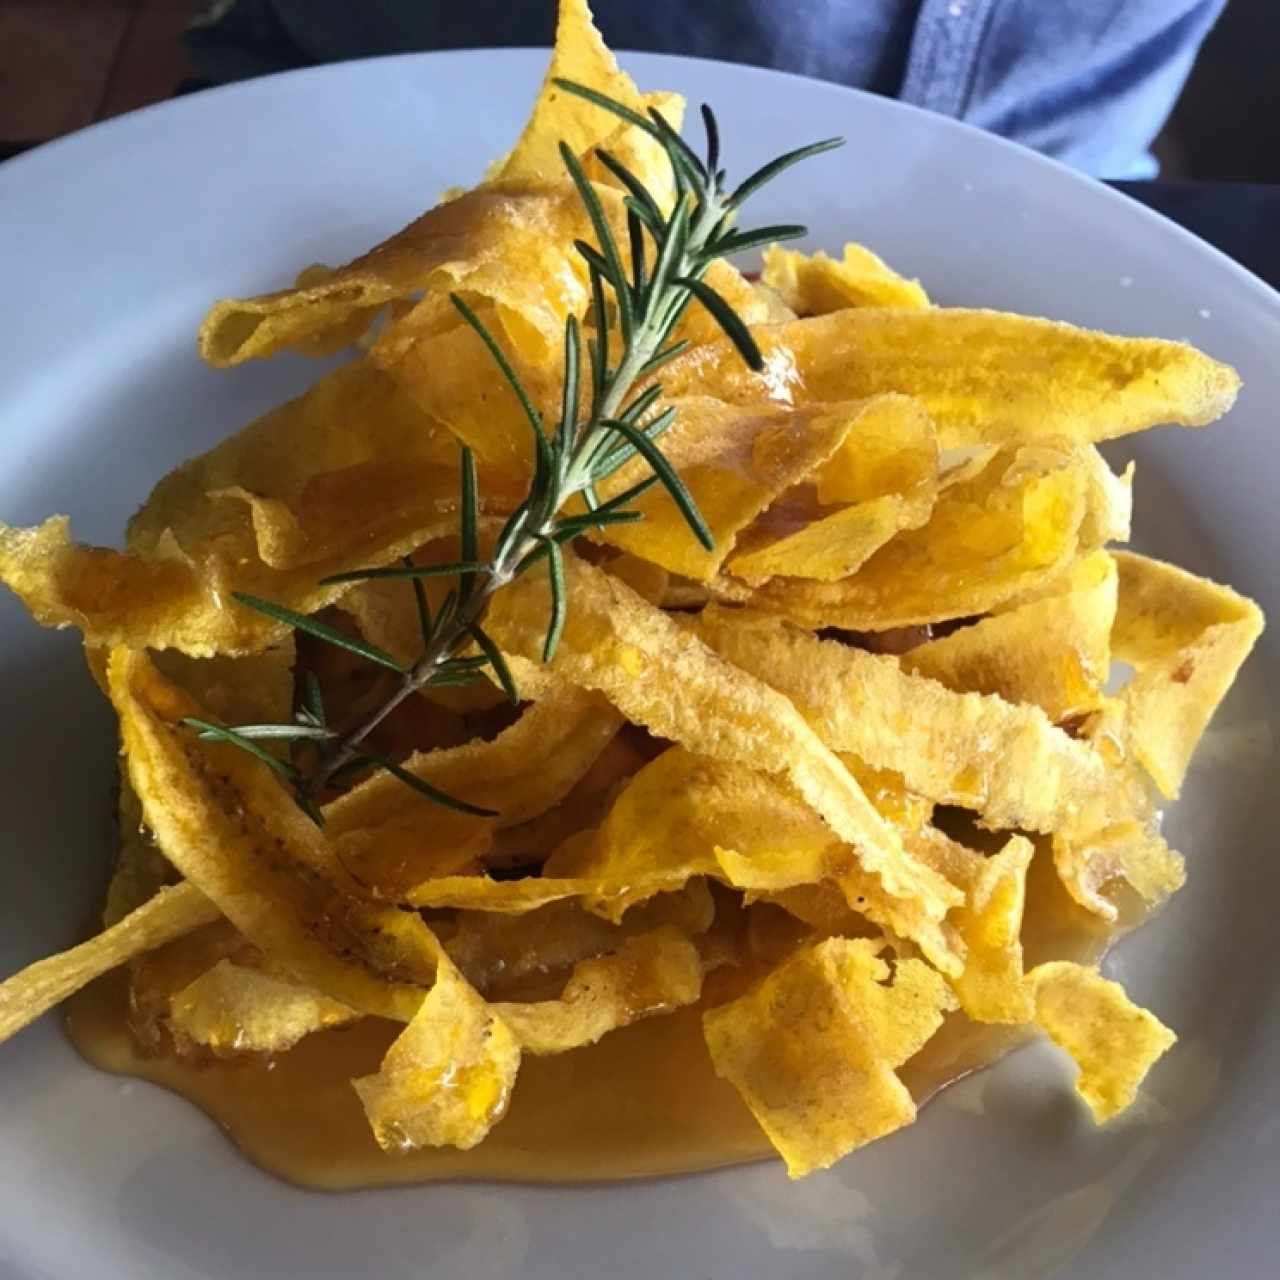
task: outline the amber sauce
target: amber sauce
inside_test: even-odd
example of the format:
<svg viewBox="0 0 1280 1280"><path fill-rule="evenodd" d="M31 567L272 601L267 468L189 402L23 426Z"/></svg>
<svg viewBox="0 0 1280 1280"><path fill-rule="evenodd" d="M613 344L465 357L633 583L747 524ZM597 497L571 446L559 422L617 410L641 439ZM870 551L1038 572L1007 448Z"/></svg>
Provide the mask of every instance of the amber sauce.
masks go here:
<svg viewBox="0 0 1280 1280"><path fill-rule="evenodd" d="M621 1029L588 1048L554 1058L525 1058L508 1113L481 1145L471 1151L431 1150L403 1156L388 1156L375 1145L349 1080L374 1071L399 1027L376 1018L311 1036L273 1063L228 1061L197 1066L165 1056L143 1056L126 1026L127 976L116 972L88 988L69 1002L68 1025L73 1044L90 1063L110 1072L147 1079L185 1096L207 1113L254 1163L294 1183L327 1190L448 1180L489 1180L528 1183L608 1181L711 1169L767 1157L772 1149L731 1086L714 1076L701 1034L700 1011L695 1008ZM1024 939L1028 966L1050 957L1089 962L1099 957L1118 933L1073 905L1060 889L1044 857L1033 860ZM1000 1057L1029 1037L1026 1028L981 1027L953 1014L932 1041L900 1073L921 1103L955 1079Z"/></svg>

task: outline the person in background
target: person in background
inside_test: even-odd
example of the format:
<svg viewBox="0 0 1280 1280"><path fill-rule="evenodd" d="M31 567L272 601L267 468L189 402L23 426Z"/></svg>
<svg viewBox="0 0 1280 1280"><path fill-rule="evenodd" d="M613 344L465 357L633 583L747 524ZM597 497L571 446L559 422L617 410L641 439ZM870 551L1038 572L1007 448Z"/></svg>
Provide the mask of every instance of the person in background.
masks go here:
<svg viewBox="0 0 1280 1280"><path fill-rule="evenodd" d="M894 97L1015 140L1101 178L1142 178L1158 172L1150 148L1181 91L1203 40L1227 0L593 0L597 20L612 48L674 53L748 63L816 77ZM552 0L217 0L186 37L195 69L204 80L221 82L325 62L408 51L551 44L555 18Z"/></svg>

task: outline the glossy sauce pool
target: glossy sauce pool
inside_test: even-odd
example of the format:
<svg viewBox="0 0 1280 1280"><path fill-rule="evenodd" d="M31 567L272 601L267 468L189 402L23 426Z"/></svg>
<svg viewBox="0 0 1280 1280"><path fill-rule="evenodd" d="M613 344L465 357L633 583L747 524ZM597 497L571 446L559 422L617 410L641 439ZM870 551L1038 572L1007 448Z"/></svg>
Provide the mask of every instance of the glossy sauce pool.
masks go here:
<svg viewBox="0 0 1280 1280"><path fill-rule="evenodd" d="M185 1096L209 1115L254 1163L294 1183L327 1190L452 1180L564 1183L619 1180L705 1170L767 1157L772 1149L732 1087L715 1076L705 1049L697 1007L618 1030L590 1047L552 1058L525 1057L509 1111L480 1146L470 1151L434 1150L391 1156L377 1148L349 1080L374 1071L400 1025L371 1017L344 1028L313 1034L273 1062L221 1060L199 1066L165 1056L143 1056L126 1026L127 974L118 972L98 981L68 1002L68 1027L73 1044L87 1061L107 1071L152 1081ZM981 1027L953 1014L932 1041L899 1072L920 1103L946 1084L995 1059L1028 1038L1027 1028ZM1115 934L1074 906L1042 874L1029 885L1028 925L1023 934L1029 966L1049 957L1089 961L1101 955Z"/></svg>

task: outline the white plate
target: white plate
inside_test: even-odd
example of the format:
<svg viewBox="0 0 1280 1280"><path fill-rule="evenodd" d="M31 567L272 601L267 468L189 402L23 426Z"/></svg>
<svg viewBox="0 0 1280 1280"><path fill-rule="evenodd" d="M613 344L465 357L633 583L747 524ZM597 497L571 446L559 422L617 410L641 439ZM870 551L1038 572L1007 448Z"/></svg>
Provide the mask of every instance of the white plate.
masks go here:
<svg viewBox="0 0 1280 1280"><path fill-rule="evenodd" d="M527 1189L459 1185L332 1196L296 1191L249 1166L192 1106L157 1089L99 1074L80 1063L50 1017L0 1050L0 1276L9 1277L342 1277L841 1277L846 1279L1264 1276L1280 1243L1280 1012L1275 997L1280 801L1267 779L1277 717L1277 651L1267 637L1207 737L1168 831L1189 856L1191 884L1159 921L1123 946L1114 965L1134 993L1182 1033L1182 1043L1153 1074L1143 1106L1117 1126L1097 1133L1069 1095L1061 1061L1041 1045L948 1091L915 1126L798 1185L775 1165L615 1188ZM67 510L80 537L112 542L155 478L315 377L317 365L291 357L217 374L197 363L192 334L209 300L279 286L310 261L342 262L407 221L449 185L470 181L514 136L543 72L542 53L510 51L404 57L311 70L194 96L89 130L0 167L0 265L7 303L0 327L0 518L24 523ZM1247 388L1227 423L1206 433L1162 431L1138 441L1138 546L1235 583L1280 617L1274 428L1280 408L1280 298L1212 249L1124 198L1022 150L913 109L825 84L728 65L640 55L626 60L643 85L676 88L720 111L735 173L799 142L842 131L847 150L800 167L758 201L760 221L806 220L815 246L859 238L926 283L939 301L1023 310L1125 332L1190 338L1240 367ZM97 903L104 879L111 724L68 636L40 632L7 594L0 598L0 913L0 973L71 943Z"/></svg>

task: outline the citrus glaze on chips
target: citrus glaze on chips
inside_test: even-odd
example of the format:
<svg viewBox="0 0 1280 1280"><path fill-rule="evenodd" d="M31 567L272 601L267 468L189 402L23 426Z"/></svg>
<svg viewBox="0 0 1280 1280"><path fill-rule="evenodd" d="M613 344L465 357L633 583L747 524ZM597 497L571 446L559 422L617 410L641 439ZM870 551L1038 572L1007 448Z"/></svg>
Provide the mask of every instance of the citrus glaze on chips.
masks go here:
<svg viewBox="0 0 1280 1280"><path fill-rule="evenodd" d="M702 1055L701 1096L755 1123L798 1177L914 1120L919 1096L1040 1027L1076 1061L1079 1093L1099 1123L1125 1108L1174 1035L1094 967L1107 938L1182 885L1183 861L1160 837L1158 803L1177 797L1194 747L1263 626L1258 608L1229 589L1112 545L1128 539L1133 473L1112 473L1095 444L1159 424L1206 426L1233 404L1236 374L1185 344L1111 336L1017 315L933 307L923 289L856 244L836 258L770 248L759 284L719 260L707 277L752 328L765 368L752 373L700 310L682 322L689 348L660 374L664 405L679 411L663 445L715 536L702 548L662 488L639 499L646 519L581 539L565 559L570 611L554 660L540 662L549 603L544 579L523 577L495 596L486 623L527 700L516 717L489 686L421 690L382 727L378 748L419 779L494 815L442 809L384 772L328 794L321 829L258 760L182 728L181 718L287 720L304 674L316 676L351 721L385 689L378 672L231 601L241 590L326 619L408 663L415 657L415 601L403 582L316 585L330 574L409 556L424 566L458 559L458 443L475 451L485 496L483 538L520 498L531 463L515 400L494 381L488 352L446 300L454 290L495 330L536 401L559 399L563 323L591 303L571 245L592 231L556 150L562 140L579 156L611 218L625 195L593 151L604 144L668 202L672 177L653 139L554 85L561 76L678 119L676 95L640 93L602 44L584 0L562 0L553 63L524 133L478 188L456 194L344 268L306 268L293 289L214 305L199 332L202 355L220 367L285 351L360 351L305 393L164 478L130 524L125 552L76 545L62 516L33 529L0 528L0 575L44 625L80 628L90 668L118 714L124 758L120 853L99 936L0 985L0 1038L126 961L129 1048L112 1061L181 1085L186 1067L243 1063L240 1089L271 1096L265 1063L298 1086L324 1076L324 1105L363 1116L384 1152L478 1145L519 1104L521 1061L562 1057L563 1070L530 1064L539 1107L571 1124L574 1088L596 1101L652 1075L670 1087L665 1123L680 1124L679 1082L658 1064ZM644 476L639 458L600 488L605 500ZM322 1061L338 1064L354 1088L335 1093ZM705 1163L754 1152L740 1135ZM1128 684L1108 693L1114 661L1134 669Z"/></svg>

